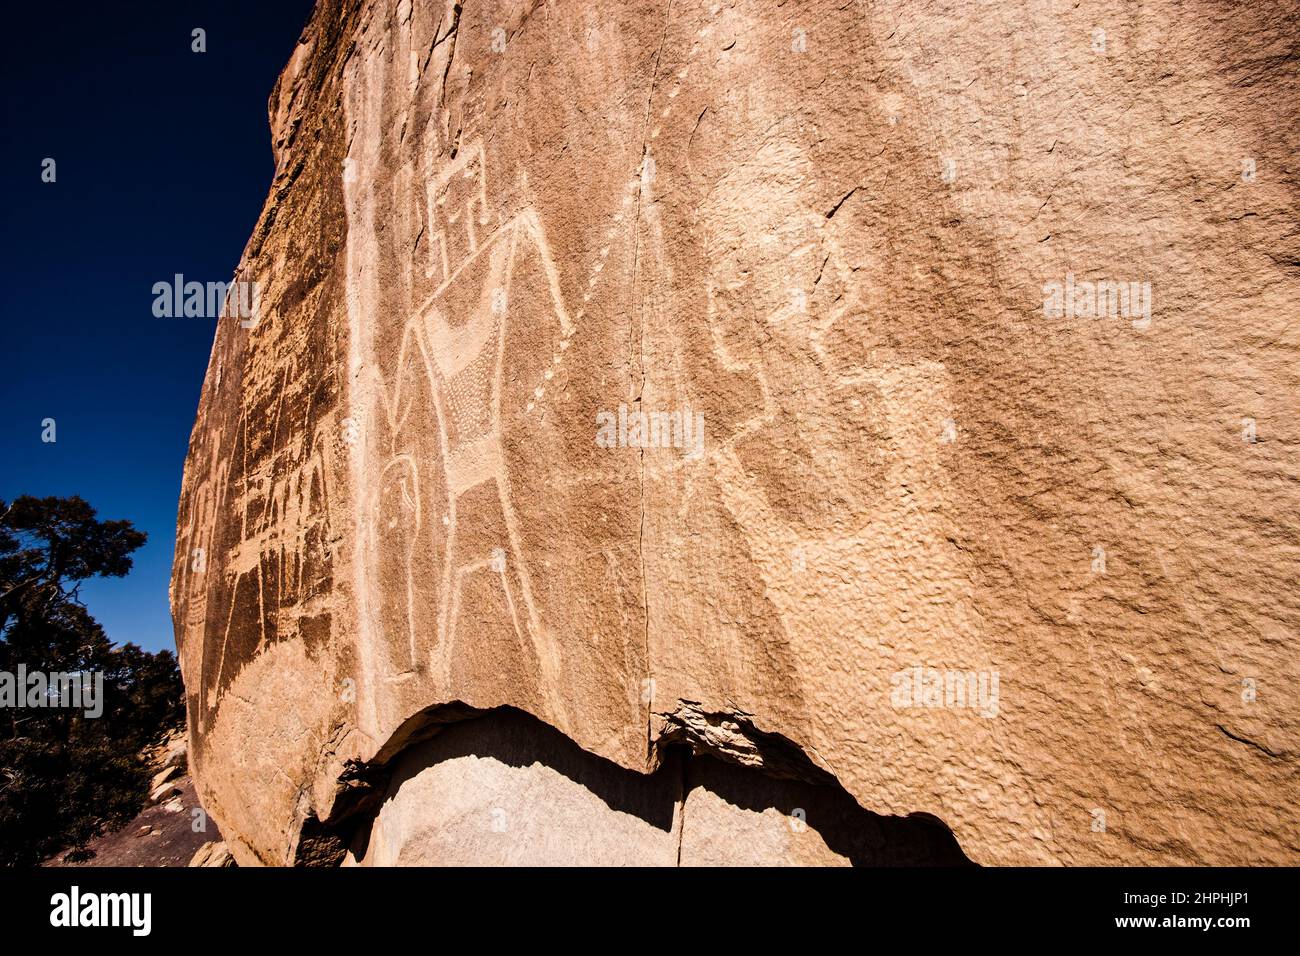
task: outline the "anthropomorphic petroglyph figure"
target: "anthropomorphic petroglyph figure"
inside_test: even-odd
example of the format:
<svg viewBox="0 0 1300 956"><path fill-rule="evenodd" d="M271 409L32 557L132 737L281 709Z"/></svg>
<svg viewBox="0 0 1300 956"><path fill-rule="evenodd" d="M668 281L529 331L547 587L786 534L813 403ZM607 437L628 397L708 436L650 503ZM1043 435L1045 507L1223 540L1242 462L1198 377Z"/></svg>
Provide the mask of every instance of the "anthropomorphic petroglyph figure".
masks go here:
<svg viewBox="0 0 1300 956"><path fill-rule="evenodd" d="M560 660L542 624L534 596L504 451L502 380L507 332L513 322L546 328L557 340L571 329L544 233L535 212L527 208L499 225L489 216L483 147L474 142L419 187L411 183L427 240L427 259L414 268L423 273L425 293L409 313L395 370L377 349L374 364L387 370L376 384L388 443L378 449L386 458L368 515L374 602L373 621L390 643L388 661L379 665L385 679L394 680L428 669L439 682L451 686L455 674L494 658L506 678L533 686L561 714L557 675ZM516 267L526 260L529 286L515 297ZM463 626L462 608L474 608L473 628ZM408 585L396 587L391 575L402 575Z"/></svg>
<svg viewBox="0 0 1300 956"><path fill-rule="evenodd" d="M542 676L557 662L544 637L534 601L507 472L502 441L501 376L507 321L528 319L511 313L511 282L518 244L531 241L549 259L536 217L530 212L521 213L479 241L478 231L488 225L484 157L481 143L466 149L429 184L429 223L434 239L429 248L437 257L429 271L442 270L442 281L418 313L432 360L431 375L443 444L449 506L443 593L451 598L443 604L439 630L442 670L450 674L460 605L471 575L496 576L515 633L533 647ZM562 330L567 331L568 318L557 295L550 304Z"/></svg>
<svg viewBox="0 0 1300 956"><path fill-rule="evenodd" d="M977 620L965 600L929 602L923 590L937 580L957 591L967 572L943 518L948 493L942 423L953 418L948 372L941 363L873 341L870 348L855 347L848 338L890 305L871 296L876 271L886 269L886 258L860 256L867 266L853 273L837 229L801 192L809 161L795 138L770 140L754 158L741 154L700 210L710 264L705 312L712 355L722 374L734 376L733 390L747 399L715 428L709 459L722 500L744 534L798 661L817 661L829 639L844 648L844 695L860 692L878 678L883 643L895 633L894 610L902 602L913 608L913 627L948 636L951 646L975 656L982 654Z"/></svg>

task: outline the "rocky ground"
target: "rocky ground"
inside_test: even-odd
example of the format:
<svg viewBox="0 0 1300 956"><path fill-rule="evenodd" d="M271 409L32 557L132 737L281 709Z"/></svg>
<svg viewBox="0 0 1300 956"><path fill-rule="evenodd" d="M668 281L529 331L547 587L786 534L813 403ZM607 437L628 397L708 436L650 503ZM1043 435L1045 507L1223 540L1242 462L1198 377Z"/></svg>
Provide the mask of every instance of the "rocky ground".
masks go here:
<svg viewBox="0 0 1300 956"><path fill-rule="evenodd" d="M62 852L44 865L55 867L142 867L233 866L233 861L213 821L207 818L200 805L188 771L186 734L183 729L174 732L162 743L146 755L154 771L148 804L132 821L120 829L102 834L80 850Z"/></svg>

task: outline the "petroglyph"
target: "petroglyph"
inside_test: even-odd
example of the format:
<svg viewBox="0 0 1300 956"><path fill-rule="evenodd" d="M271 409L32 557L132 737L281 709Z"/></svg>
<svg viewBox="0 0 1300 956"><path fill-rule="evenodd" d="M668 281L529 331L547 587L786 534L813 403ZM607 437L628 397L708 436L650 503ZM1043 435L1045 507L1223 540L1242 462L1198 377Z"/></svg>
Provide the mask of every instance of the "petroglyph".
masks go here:
<svg viewBox="0 0 1300 956"><path fill-rule="evenodd" d="M1180 24L1160 51L1169 71L1197 78L1194 122L1183 123L1187 87L1080 69L1067 22L1044 11L984 11L956 43L934 3L772 6L754 2L477 4L323 0L270 100L277 179L237 274L264 290L260 322L219 328L183 485L172 591L201 791L241 863L294 861L304 823L350 812L360 778L445 721L512 707L554 727L585 753L646 776L672 747L675 714L705 714L724 740L743 722L759 740L784 739L870 811L943 818L972 860L1005 864L1275 863L1295 860L1294 702L1275 692L1296 679L1282 636L1296 619L1288 424L1293 361L1284 331L1298 294L1285 260L1292 212L1282 74L1241 83L1231 65L1283 37L1271 10L1224 20L1160 0L1143 8L1144 24ZM1069 274L1150 280L1162 315L1143 336L1126 324L1044 321L1042 285ZM892 675L921 672L998 675L996 708L893 706ZM685 455L687 410L707 437ZM1241 142L1258 151L1252 180L1242 180ZM1212 284L1189 262L1229 262ZM460 805L461 777L446 775L448 806ZM1052 125L1083 104L1090 124Z"/></svg>
<svg viewBox="0 0 1300 956"><path fill-rule="evenodd" d="M486 584L498 593L504 624L529 660L533 683L555 716L565 712L558 674L559 652L538 611L503 447L502 375L507 329L514 322L552 331L557 351L573 332L543 225L535 210L527 206L495 225L490 209L487 161L481 140L466 144L419 187L409 181L417 213L409 225L428 238L423 275L435 284L405 323L396 363L381 351L370 351L355 330L373 328L380 318L369 306L377 295L364 273L376 263L377 245L367 232L369 214L359 191L368 187L369 157L360 152L347 165L357 174L342 181L352 216L349 232L349 298L354 335L353 367L359 371L351 409L368 433L364 449L393 456L381 470L378 490L368 492L369 470L354 470L362 497L376 504L360 517L370 552L359 587L366 625L384 634L390 660L378 662L371 677L392 680L426 669L443 688L453 687L458 642L466 639L461 616L466 590ZM515 293L516 267L524 258L539 264L543 295ZM383 72L367 67L360 97L383 96ZM437 446L420 450L411 447L411 428L431 431ZM436 510L425 503L430 495L436 497L438 521L410 520ZM489 559L483 545L504 555L504 561ZM395 653L391 644L399 633L404 653ZM405 583L394 588L392 574Z"/></svg>

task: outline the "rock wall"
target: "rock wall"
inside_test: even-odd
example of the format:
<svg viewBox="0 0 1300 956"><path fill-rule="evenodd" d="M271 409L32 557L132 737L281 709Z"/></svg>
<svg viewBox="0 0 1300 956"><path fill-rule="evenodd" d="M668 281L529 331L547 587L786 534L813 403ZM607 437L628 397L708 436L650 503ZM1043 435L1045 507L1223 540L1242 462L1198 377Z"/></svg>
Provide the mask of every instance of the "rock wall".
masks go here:
<svg viewBox="0 0 1300 956"><path fill-rule="evenodd" d="M172 596L199 792L240 864L582 861L700 862L959 861L993 864L1298 863L1300 493L1297 462L1297 16L1293 3L947 2L320 2L269 101L277 175L236 277L258 283L258 315L219 326L185 468Z"/></svg>

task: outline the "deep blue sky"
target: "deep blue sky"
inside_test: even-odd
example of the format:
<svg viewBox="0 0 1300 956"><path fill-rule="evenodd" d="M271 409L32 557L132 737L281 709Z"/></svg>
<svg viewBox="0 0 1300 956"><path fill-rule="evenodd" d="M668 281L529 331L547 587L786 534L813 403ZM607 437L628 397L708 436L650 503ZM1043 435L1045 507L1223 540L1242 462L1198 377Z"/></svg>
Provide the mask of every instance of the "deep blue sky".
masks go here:
<svg viewBox="0 0 1300 956"><path fill-rule="evenodd" d="M82 597L114 642L133 641L151 650L174 647L167 595L182 467L215 327L213 319L154 318L152 285L182 272L189 281L229 281L274 173L265 103L311 10L312 0L19 4L6 9L0 65L4 100L3 147L1 153L4 282L0 289L0 497L80 494L106 518L127 518L150 536L128 578L87 582ZM207 53L191 53L191 30L206 29ZM41 442L41 420L57 420L57 442ZM56 159L57 182L41 182L42 159Z"/></svg>

